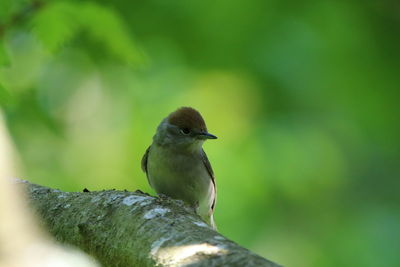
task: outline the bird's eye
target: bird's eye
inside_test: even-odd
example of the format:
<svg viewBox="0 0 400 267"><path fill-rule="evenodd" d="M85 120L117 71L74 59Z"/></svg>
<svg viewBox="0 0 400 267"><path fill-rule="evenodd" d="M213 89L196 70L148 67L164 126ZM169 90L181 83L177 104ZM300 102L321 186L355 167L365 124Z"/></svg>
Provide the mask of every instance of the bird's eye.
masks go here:
<svg viewBox="0 0 400 267"><path fill-rule="evenodd" d="M188 135L190 133L190 129L188 128L184 128L180 130L181 133L185 135Z"/></svg>

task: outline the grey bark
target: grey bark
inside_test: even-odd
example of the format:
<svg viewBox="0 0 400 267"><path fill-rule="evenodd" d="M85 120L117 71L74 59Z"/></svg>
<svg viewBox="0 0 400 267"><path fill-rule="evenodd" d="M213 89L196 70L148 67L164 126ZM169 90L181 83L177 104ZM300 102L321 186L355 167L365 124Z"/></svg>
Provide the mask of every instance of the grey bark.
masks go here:
<svg viewBox="0 0 400 267"><path fill-rule="evenodd" d="M43 224L58 241L76 246L95 257L104 266L144 266L258 266L277 267L278 265L243 248L213 230L196 215L191 208L179 201L166 198L158 198L149 196L139 191L133 192L111 190L91 192L65 192L29 183L24 181L19 181L25 185L33 209L42 220Z"/></svg>

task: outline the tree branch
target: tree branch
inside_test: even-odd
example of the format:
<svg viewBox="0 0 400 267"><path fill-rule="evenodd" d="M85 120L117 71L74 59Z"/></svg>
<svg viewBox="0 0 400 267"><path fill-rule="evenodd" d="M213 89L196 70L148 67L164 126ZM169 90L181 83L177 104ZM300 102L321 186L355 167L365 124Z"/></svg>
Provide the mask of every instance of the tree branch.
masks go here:
<svg viewBox="0 0 400 267"><path fill-rule="evenodd" d="M214 231L207 225L187 206L183 202L166 198L155 198L140 192L117 191L113 190L90 192L64 192L18 180L18 183L25 184L29 199L35 210L53 236L58 240L78 247L97 258L105 266L213 266L258 266L277 267L278 265L255 254L241 247Z"/></svg>

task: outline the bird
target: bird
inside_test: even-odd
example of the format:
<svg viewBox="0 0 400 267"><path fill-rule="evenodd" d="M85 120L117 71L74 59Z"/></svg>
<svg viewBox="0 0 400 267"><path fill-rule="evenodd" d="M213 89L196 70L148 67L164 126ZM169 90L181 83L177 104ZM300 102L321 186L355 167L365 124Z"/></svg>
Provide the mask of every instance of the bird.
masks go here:
<svg viewBox="0 0 400 267"><path fill-rule="evenodd" d="M202 147L204 142L208 139L218 139L215 135L209 133L204 120L200 113L195 109L190 107L181 107L164 118L158 126L151 145L147 149L141 161L141 166L147 177L150 186L155 190L158 195L165 195L174 199L178 199L183 201L195 209L196 213L209 225L215 230L216 227L213 216L216 203L216 183L213 170L205 152Z"/></svg>

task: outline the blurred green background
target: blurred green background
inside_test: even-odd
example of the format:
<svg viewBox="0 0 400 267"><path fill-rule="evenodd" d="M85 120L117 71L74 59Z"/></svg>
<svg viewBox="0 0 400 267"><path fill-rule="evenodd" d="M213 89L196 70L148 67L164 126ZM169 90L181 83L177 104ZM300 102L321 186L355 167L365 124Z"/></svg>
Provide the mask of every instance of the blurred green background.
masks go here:
<svg viewBox="0 0 400 267"><path fill-rule="evenodd" d="M193 106L203 114L211 132L220 138L206 143L205 147L216 174L218 189L216 221L221 233L259 254L286 266L399 266L400 262L400 174L400 134L399 119L400 73L400 3L394 0L372 1L280 1L276 0L230 1L87 1L0 0L0 99L9 128L23 163L24 178L32 182L64 190L139 189L152 193L140 168L140 160L162 118L181 106Z"/></svg>

